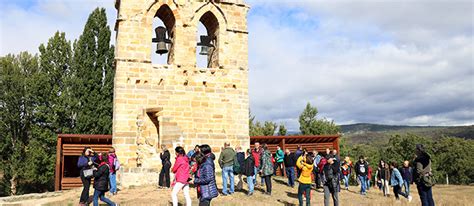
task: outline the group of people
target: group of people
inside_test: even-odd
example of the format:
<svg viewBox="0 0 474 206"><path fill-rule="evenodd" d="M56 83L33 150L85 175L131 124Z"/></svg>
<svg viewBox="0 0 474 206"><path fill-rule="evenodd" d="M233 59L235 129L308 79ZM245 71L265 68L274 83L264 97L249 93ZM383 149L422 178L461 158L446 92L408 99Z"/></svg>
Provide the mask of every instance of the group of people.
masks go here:
<svg viewBox="0 0 474 206"><path fill-rule="evenodd" d="M278 146L274 155L270 151L267 144L260 145L257 141L252 148L248 149L244 152L241 147L232 148L228 142L221 149L220 155L217 161L222 171L222 196L232 195L236 190L242 190L244 184L243 175L248 186L247 195L252 196L254 192L254 188L260 186L256 175L260 176L260 185L265 185L264 195L272 195L272 177L279 170L283 176L283 169L288 179L287 186L294 188L296 181L298 185L297 194L300 206L304 204L311 205L311 192L313 181L316 189L322 188L324 192L324 205L329 205L331 197L334 205L339 205L338 195L342 181L347 191L349 187L349 183L354 170L356 179L360 186L360 195L366 195L369 188L372 172L368 162L362 155L354 165L348 156L341 160L336 150L326 149L326 153L321 153L314 150L310 153L300 146L293 153L288 149L284 151ZM166 146L162 146L160 157L162 161L162 168L159 175L158 188L172 188L171 197L173 206L178 205L178 192L183 191L187 206L191 205L190 188L189 183L195 184L200 206L210 205L211 200L219 195L216 182L214 161L217 159L209 145L195 145L193 150L186 153L183 147L179 146L175 148L175 160L173 165L171 161L171 155ZM416 145L416 158L413 162L413 169L409 161L405 161L402 168L398 168L397 162L387 162L380 160L375 175L376 186L383 191L384 196L390 196L389 186L393 187L393 195L398 200L400 195L411 201L410 190L410 184L416 183L419 195L423 206L434 206L431 189L433 185L430 156L425 152L423 145ZM91 179L94 178L94 205L98 205L98 198L110 205L117 205L103 195L108 191L113 195L117 193L115 175L120 166L120 164L113 148L107 153L95 153L90 147L86 147L77 164L80 170L81 177L84 187L81 195L80 204L84 206L87 202ZM174 174L174 179L170 182L170 169ZM238 182L235 186L234 177L238 175ZM404 186L405 191L401 191Z"/></svg>
<svg viewBox="0 0 474 206"><path fill-rule="evenodd" d="M91 147L85 147L82 152L82 155L78 158L77 165L80 173L80 177L83 185L83 189L81 194L79 203L81 206L88 205L89 201L89 192L91 181L94 178L94 184L93 205L98 206L98 200L105 202L109 205L114 206L118 205L106 197L105 198L105 194L108 190L112 195L117 195L116 176L116 172L120 169L120 164L116 155L113 147L106 153L95 153Z"/></svg>

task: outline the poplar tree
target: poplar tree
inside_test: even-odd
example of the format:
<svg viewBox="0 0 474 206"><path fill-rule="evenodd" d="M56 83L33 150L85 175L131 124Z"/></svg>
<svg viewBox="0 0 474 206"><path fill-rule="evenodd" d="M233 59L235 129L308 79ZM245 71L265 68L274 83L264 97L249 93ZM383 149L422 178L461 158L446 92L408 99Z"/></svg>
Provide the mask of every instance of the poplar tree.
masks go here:
<svg viewBox="0 0 474 206"><path fill-rule="evenodd" d="M74 96L77 101L75 105L77 113L75 132L87 134L111 134L112 128L113 77L114 77L113 63L114 57L114 47L110 45L110 37L111 33L104 8L96 8L89 16L82 34L77 41L74 42L73 72L74 82Z"/></svg>

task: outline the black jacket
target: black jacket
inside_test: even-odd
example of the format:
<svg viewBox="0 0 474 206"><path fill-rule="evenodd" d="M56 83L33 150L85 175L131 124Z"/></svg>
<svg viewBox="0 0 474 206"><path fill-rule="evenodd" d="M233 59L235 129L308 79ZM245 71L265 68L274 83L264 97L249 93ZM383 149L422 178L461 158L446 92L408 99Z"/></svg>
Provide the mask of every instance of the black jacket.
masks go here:
<svg viewBox="0 0 474 206"><path fill-rule="evenodd" d="M245 153L243 152L237 152L236 154L236 158L238 162L241 169L240 169L242 173L242 168L244 167L245 157Z"/></svg>
<svg viewBox="0 0 474 206"><path fill-rule="evenodd" d="M338 190L339 181L338 176L339 178L339 173L338 171L339 165L335 163L331 164L328 163L324 165L323 170L323 176L322 181L323 185L329 186L328 187L329 189L331 193L332 193L337 190Z"/></svg>
<svg viewBox="0 0 474 206"><path fill-rule="evenodd" d="M108 164L101 165L98 169L94 171L94 187L96 190L103 191L108 191L109 189L109 168Z"/></svg>
<svg viewBox="0 0 474 206"><path fill-rule="evenodd" d="M290 153L289 155L285 154L284 157L284 163L285 167L295 167L296 165L297 157L295 153Z"/></svg>
<svg viewBox="0 0 474 206"><path fill-rule="evenodd" d="M242 169L242 174L246 176L253 176L255 173L254 169L255 165L254 160L252 155L249 155L245 160Z"/></svg>
<svg viewBox="0 0 474 206"><path fill-rule="evenodd" d="M170 152L167 150L162 153L160 153L160 159L162 160L162 164L163 166L167 166L170 167L171 165L170 156Z"/></svg>
<svg viewBox="0 0 474 206"><path fill-rule="evenodd" d="M365 160L362 164L359 159L355 165L355 170L357 175L362 176L367 176L368 174L368 164Z"/></svg>

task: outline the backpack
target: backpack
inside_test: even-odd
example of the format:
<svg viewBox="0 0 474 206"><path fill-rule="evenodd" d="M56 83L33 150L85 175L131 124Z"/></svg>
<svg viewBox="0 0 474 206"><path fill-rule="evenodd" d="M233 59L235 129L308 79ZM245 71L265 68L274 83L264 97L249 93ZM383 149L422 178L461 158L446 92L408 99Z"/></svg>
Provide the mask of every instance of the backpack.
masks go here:
<svg viewBox="0 0 474 206"><path fill-rule="evenodd" d="M116 156L113 163L114 167L114 169L113 167L114 171L118 171L119 170L121 166L119 161L117 157Z"/></svg>
<svg viewBox="0 0 474 206"><path fill-rule="evenodd" d="M235 156L233 162L233 170L234 174L239 174L241 173L241 169L240 164L238 160L237 156Z"/></svg>

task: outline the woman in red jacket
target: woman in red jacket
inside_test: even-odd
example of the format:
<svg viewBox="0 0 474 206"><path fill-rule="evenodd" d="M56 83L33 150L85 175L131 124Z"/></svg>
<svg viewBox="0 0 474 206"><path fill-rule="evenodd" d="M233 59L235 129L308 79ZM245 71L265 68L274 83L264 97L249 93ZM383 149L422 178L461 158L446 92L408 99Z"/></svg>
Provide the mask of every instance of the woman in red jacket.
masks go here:
<svg viewBox="0 0 474 206"><path fill-rule="evenodd" d="M183 190L186 201L186 206L191 206L191 200L189 192L189 177L190 179L189 169L190 169L188 157L186 155L184 149L180 146L179 146L175 148L176 156L177 154L176 158L172 171L175 175L175 179L173 182L174 184L172 192L172 198L173 206L177 206L178 204L178 200L177 195L180 190Z"/></svg>

